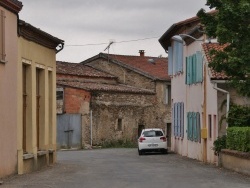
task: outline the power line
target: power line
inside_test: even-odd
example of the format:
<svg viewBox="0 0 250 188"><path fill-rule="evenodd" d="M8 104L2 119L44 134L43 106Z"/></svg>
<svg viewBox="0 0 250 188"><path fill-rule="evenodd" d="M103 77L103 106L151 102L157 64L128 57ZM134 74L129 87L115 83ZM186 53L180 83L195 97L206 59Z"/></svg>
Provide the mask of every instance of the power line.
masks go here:
<svg viewBox="0 0 250 188"><path fill-rule="evenodd" d="M127 40L115 42L112 43L123 43L134 42L138 41L147 40L158 38L160 37L150 37L149 38L135 39L131 40ZM87 44L73 45L64 45L70 47L77 46L75 47L80 46L89 46L102 45L106 45L110 43L95 43L91 44Z"/></svg>

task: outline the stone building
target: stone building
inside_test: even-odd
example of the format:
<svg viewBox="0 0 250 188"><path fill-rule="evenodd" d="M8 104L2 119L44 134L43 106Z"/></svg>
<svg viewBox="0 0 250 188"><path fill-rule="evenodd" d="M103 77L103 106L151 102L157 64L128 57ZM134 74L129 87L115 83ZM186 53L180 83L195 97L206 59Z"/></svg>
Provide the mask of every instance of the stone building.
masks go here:
<svg viewBox="0 0 250 188"><path fill-rule="evenodd" d="M171 135L171 113L171 101L170 92L171 90L169 78L167 74L167 62L166 58L156 58L144 56L142 52L140 56L111 55L100 53L100 54L85 61L79 64L75 64L62 62L57 62L57 87L64 91L63 110L57 109L65 115L79 113L81 116L82 145L100 145L117 141L126 142L135 142L142 128L157 127L167 130L168 124L168 134ZM73 132L70 140L74 140ZM72 104L68 105L70 99Z"/></svg>

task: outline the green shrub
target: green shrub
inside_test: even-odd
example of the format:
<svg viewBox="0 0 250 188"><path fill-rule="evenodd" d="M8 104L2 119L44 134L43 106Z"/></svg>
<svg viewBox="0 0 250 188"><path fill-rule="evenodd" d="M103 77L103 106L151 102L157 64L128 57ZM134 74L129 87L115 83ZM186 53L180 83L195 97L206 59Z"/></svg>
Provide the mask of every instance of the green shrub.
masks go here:
<svg viewBox="0 0 250 188"><path fill-rule="evenodd" d="M227 120L229 127L250 127L250 107L244 106L239 105L231 104Z"/></svg>
<svg viewBox="0 0 250 188"><path fill-rule="evenodd" d="M245 152L249 152L250 150L250 127L230 127L227 129L227 133L226 146L228 149L240 151Z"/></svg>
<svg viewBox="0 0 250 188"><path fill-rule="evenodd" d="M226 147L226 137L225 135L221 137L218 137L214 142L213 144L214 148L213 146L214 154L218 156L221 150L221 149L225 149Z"/></svg>

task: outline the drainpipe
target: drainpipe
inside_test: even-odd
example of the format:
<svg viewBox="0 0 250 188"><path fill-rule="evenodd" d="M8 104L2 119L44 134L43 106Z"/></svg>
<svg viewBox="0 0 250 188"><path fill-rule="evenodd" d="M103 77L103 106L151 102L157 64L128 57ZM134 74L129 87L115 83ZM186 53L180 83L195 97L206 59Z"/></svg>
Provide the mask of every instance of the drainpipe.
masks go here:
<svg viewBox="0 0 250 188"><path fill-rule="evenodd" d="M223 93L227 94L227 103L226 114L226 118L228 118L229 109L230 99L230 93L227 91L222 89L215 86L213 87L216 91L217 90ZM226 130L228 127L228 123L226 123Z"/></svg>

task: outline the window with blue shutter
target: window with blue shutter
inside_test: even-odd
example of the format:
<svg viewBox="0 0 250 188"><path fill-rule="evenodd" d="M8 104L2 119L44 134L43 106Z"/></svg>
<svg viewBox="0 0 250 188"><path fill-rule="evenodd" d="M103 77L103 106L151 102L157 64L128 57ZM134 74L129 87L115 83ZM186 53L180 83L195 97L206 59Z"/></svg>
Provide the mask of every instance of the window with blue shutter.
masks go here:
<svg viewBox="0 0 250 188"><path fill-rule="evenodd" d="M198 112L196 113L197 125L197 141L200 142L201 142L201 128L200 125L201 127L200 117L200 113Z"/></svg>
<svg viewBox="0 0 250 188"><path fill-rule="evenodd" d="M197 142L198 141L197 130L197 124L196 113L194 112L192 113L193 121L193 141Z"/></svg>
<svg viewBox="0 0 250 188"><path fill-rule="evenodd" d="M172 47L168 47L168 75L173 75L173 52Z"/></svg>
<svg viewBox="0 0 250 188"><path fill-rule="evenodd" d="M197 83L201 83L203 80L203 68L202 57L202 53L198 51L196 53L190 56L186 57L186 84L189 85Z"/></svg>
<svg viewBox="0 0 250 188"><path fill-rule="evenodd" d="M201 142L200 127L200 113L198 112L187 112L187 132L188 140L197 142Z"/></svg>
<svg viewBox="0 0 250 188"><path fill-rule="evenodd" d="M184 103L182 102L177 102L179 103L174 103L172 111L173 111L172 118L174 132L173 133L175 137L179 137L183 138L184 136Z"/></svg>
<svg viewBox="0 0 250 188"><path fill-rule="evenodd" d="M196 68L197 66L196 71L196 82L202 82L203 80L203 68L202 57L202 53L199 51L197 51L196 54Z"/></svg>
<svg viewBox="0 0 250 188"><path fill-rule="evenodd" d="M180 72L183 72L183 43L179 41L173 41L172 46L173 47L168 47L168 63L169 61L168 68L168 74L170 75L174 75Z"/></svg>
<svg viewBox="0 0 250 188"><path fill-rule="evenodd" d="M184 138L184 104L182 101L181 106L181 119L180 117L181 121L181 137Z"/></svg>

